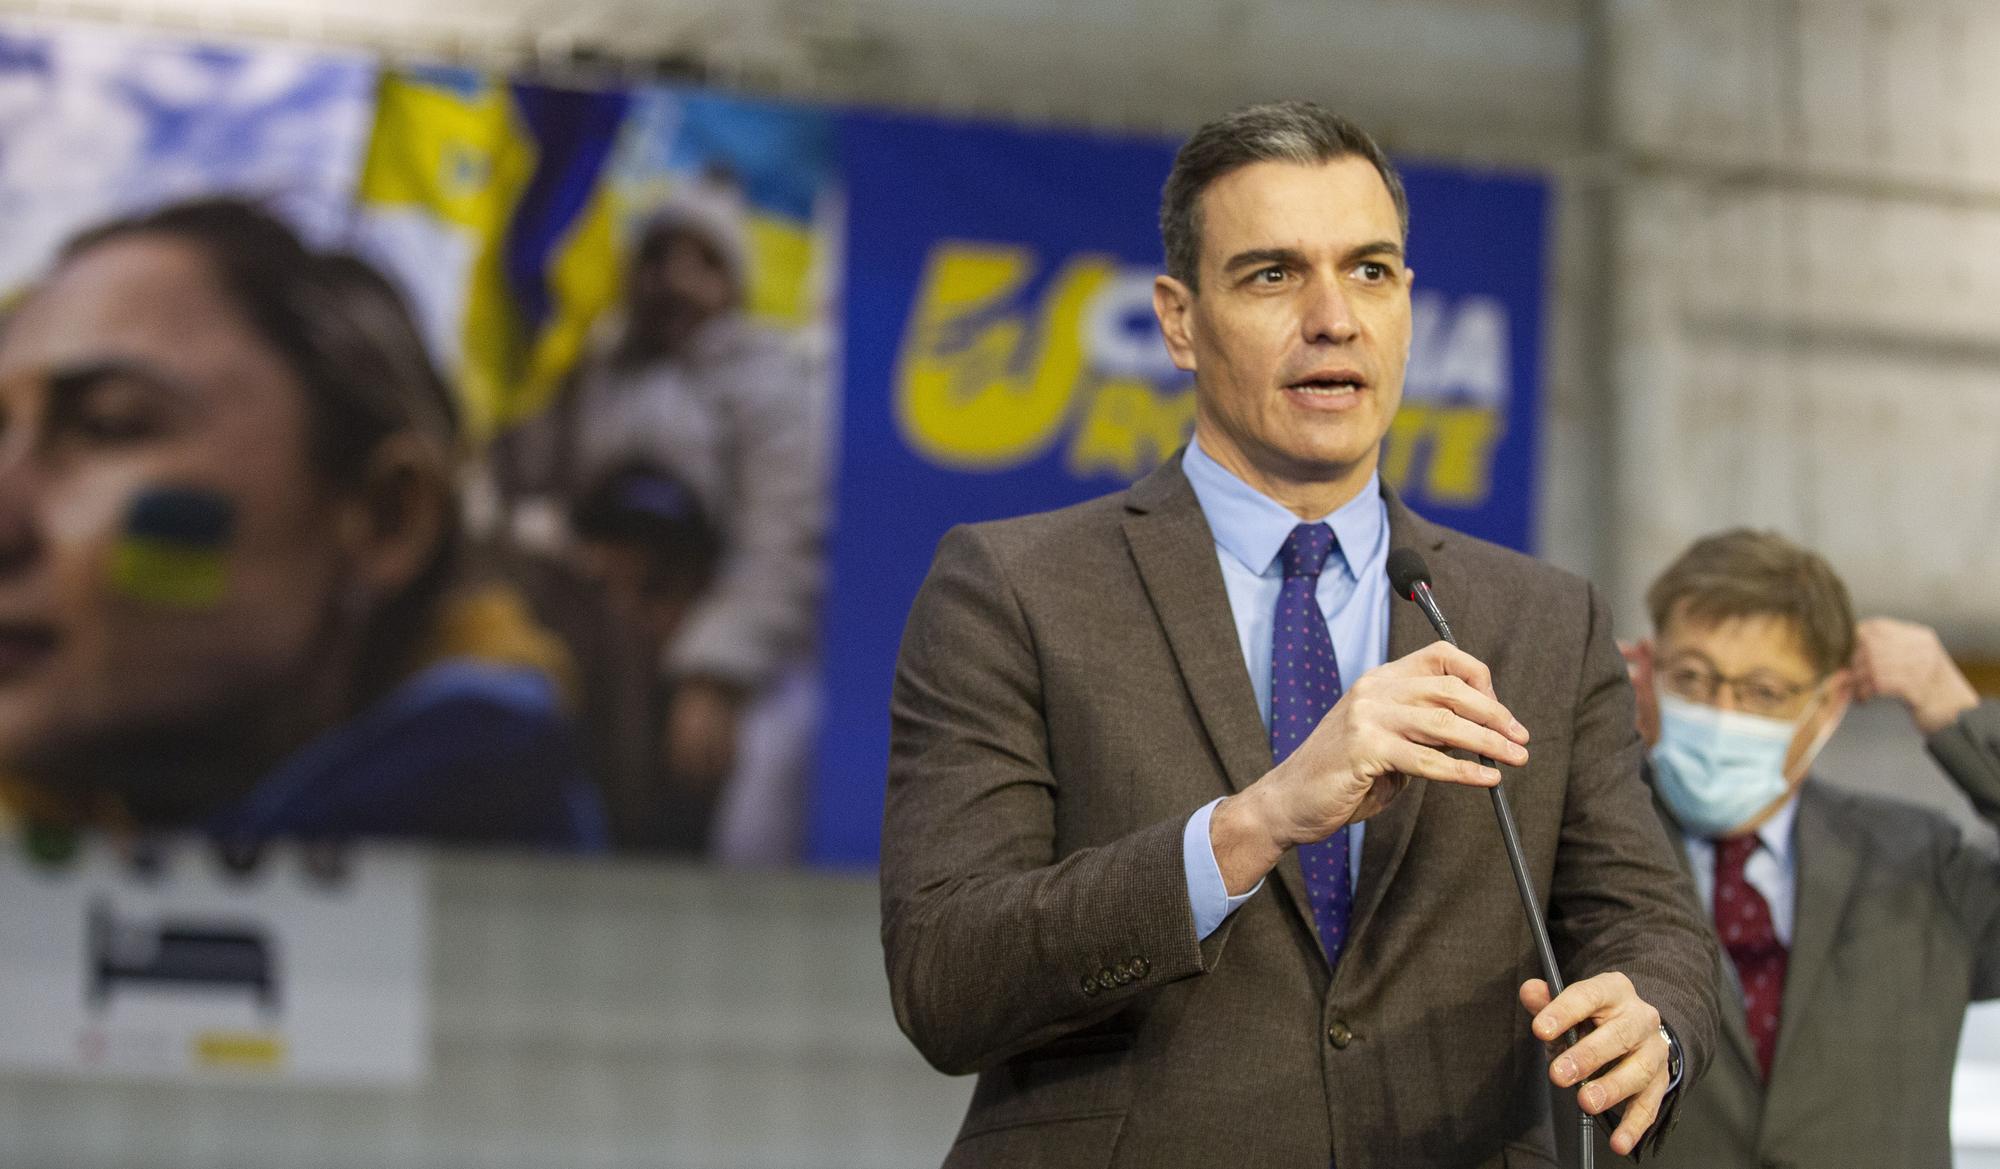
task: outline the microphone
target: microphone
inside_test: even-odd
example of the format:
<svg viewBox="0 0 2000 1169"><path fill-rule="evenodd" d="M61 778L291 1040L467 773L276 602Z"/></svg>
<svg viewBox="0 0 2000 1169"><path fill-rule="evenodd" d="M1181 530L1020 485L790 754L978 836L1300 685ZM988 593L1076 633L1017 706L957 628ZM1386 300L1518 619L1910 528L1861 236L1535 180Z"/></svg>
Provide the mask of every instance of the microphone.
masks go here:
<svg viewBox="0 0 2000 1169"><path fill-rule="evenodd" d="M1408 547L1399 547L1391 550L1387 558L1386 571L1397 594L1418 604L1443 640L1456 647L1457 643L1443 614L1431 594L1429 569L1420 554Z"/></svg>
<svg viewBox="0 0 2000 1169"><path fill-rule="evenodd" d="M1529 877L1513 814L1502 785L1497 783L1489 791L1509 862L1552 999L1566 988L1547 931L1544 916ZM1442 640L1457 648L1458 642L1433 595L1428 567L1420 554L1407 546L1391 549L1386 562L1386 572L1396 593L1418 605ZM1579 1105L1580 1129L1580 1167L1590 1169L1594 1162L1594 1118ZM1580 1038L1573 1027L1564 1036L1572 1048ZM1498 766L1492 759L1481 755L1478 762L1498 772Z"/></svg>

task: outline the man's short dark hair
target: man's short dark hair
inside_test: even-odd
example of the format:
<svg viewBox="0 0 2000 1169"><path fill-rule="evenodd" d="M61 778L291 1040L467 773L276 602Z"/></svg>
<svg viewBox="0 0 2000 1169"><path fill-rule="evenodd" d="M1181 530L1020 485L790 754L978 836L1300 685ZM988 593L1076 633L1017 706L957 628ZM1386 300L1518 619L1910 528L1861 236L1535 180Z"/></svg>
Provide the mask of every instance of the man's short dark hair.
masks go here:
<svg viewBox="0 0 2000 1169"><path fill-rule="evenodd" d="M1402 233L1407 240L1409 221L1408 201L1399 174L1379 145L1356 124L1313 103L1296 101L1254 105L1236 110L1199 128L1180 148L1163 190L1160 220L1168 274L1195 290L1201 236L1200 198L1214 181L1247 165L1268 160L1313 166L1353 155L1366 159L1379 172L1396 208Z"/></svg>

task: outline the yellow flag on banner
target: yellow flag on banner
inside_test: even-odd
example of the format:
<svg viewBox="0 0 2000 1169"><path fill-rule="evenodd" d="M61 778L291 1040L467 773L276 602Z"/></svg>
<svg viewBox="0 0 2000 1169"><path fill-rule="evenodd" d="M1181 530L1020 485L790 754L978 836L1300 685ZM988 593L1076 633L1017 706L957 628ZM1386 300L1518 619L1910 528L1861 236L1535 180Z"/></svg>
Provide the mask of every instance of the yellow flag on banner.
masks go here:
<svg viewBox="0 0 2000 1169"><path fill-rule="evenodd" d="M592 323L617 295L620 273L612 192L603 175L628 99L622 94L523 85L461 70L423 70L384 76L376 121L359 182L360 235L380 260L403 277L435 346L462 386L471 438L477 441L542 407L579 356Z"/></svg>

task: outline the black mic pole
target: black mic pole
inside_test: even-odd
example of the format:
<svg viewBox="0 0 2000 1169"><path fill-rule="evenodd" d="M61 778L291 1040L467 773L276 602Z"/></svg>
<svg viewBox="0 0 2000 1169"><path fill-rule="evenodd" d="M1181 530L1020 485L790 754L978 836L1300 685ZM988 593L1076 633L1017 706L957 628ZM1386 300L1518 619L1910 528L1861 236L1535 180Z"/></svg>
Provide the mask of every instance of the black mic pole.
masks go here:
<svg viewBox="0 0 2000 1169"><path fill-rule="evenodd" d="M1511 807L1499 782L1489 792L1509 862L1552 999L1564 992L1565 986L1547 930L1544 916L1530 880ZM1396 548L1388 556L1388 571L1395 591L1418 605L1443 641L1456 648L1458 644L1445 617L1431 594L1428 569L1420 555L1408 548ZM1579 1102L1579 1169L1593 1169L1595 1143L1593 1118ZM1569 1047L1574 1047L1580 1038L1573 1027L1564 1036ZM1477 761L1498 773L1498 764L1481 754Z"/></svg>

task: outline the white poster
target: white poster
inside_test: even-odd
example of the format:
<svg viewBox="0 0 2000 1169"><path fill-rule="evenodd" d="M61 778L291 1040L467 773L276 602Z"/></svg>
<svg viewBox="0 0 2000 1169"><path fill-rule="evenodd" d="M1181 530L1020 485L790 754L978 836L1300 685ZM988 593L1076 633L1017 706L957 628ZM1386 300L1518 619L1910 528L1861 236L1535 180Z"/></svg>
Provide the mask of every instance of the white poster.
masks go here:
<svg viewBox="0 0 2000 1169"><path fill-rule="evenodd" d="M137 848L90 840L66 857L38 856L18 837L0 843L0 1067L83 1073L284 1082L410 1084L422 1079L428 1067L427 882L423 857L407 850L371 847L341 850L281 844L253 857L227 856L211 843L189 840Z"/></svg>

